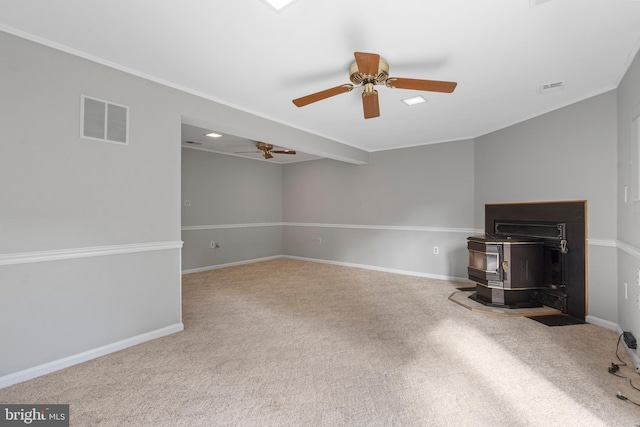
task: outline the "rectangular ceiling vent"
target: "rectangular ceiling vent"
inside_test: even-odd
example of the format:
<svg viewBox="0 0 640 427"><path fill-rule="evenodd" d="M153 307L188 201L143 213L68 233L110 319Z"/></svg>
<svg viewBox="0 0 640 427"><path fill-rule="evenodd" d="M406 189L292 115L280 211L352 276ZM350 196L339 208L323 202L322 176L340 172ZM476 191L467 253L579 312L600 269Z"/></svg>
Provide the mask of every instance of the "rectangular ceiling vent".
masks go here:
<svg viewBox="0 0 640 427"><path fill-rule="evenodd" d="M546 93L558 91L562 90L564 86L564 82L560 81L561 82L557 82L545 84L541 85L540 89L540 93Z"/></svg>
<svg viewBox="0 0 640 427"><path fill-rule="evenodd" d="M113 103L81 94L81 138L128 145L128 137L129 107Z"/></svg>

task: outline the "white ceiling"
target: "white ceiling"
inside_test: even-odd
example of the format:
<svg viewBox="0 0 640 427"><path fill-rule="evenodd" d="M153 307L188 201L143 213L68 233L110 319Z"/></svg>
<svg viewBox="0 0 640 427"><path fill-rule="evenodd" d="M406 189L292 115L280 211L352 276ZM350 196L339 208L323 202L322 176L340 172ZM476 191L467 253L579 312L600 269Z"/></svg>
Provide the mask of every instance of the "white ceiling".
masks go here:
<svg viewBox="0 0 640 427"><path fill-rule="evenodd" d="M381 150L476 137L615 88L640 46L640 1L625 0L297 0L278 13L263 0L194 0L179 2L172 0L0 0L0 30L35 40L308 132L371 152ZM459 82L453 94L426 92L378 87L381 117L367 120L363 119L360 88L298 109L291 100L349 82L348 71L355 51L378 53L390 63L390 76ZM563 90L540 94L541 84L565 82ZM429 102L410 107L400 100L422 94Z"/></svg>

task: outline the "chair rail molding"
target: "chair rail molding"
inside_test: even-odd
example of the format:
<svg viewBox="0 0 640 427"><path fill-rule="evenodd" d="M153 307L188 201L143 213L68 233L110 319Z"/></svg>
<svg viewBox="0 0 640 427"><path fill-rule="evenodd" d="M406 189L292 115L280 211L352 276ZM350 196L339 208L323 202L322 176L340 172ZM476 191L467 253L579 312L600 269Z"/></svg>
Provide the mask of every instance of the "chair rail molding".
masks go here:
<svg viewBox="0 0 640 427"><path fill-rule="evenodd" d="M0 254L0 266L62 260L123 254L176 249L181 249L183 245L183 241L165 241L163 242L156 242L116 245L62 249L16 253Z"/></svg>
<svg viewBox="0 0 640 427"><path fill-rule="evenodd" d="M640 259L640 248L638 247L622 241L617 241L616 244L617 248L622 251L638 259Z"/></svg>
<svg viewBox="0 0 640 427"><path fill-rule="evenodd" d="M210 225L190 225L181 227L181 231L190 231L224 229L249 228L256 227L274 227L278 226L328 228L355 229L382 230L401 231L434 232L471 234L482 234L484 230L471 228L442 227L422 226L371 225L365 224L345 224L323 223L278 222L267 222L263 223L226 224Z"/></svg>
<svg viewBox="0 0 640 427"><path fill-rule="evenodd" d="M354 229L384 230L399 231L437 232L452 233L475 234L482 234L483 230L471 228L446 227L399 225L379 225L357 224L342 224L320 223L310 223L284 222L283 226L302 227L333 228Z"/></svg>
<svg viewBox="0 0 640 427"><path fill-rule="evenodd" d="M255 223L233 224L205 225L181 226L181 231L215 230L216 229L229 229L244 228L267 227L281 226L284 224L281 222L266 222L262 223Z"/></svg>

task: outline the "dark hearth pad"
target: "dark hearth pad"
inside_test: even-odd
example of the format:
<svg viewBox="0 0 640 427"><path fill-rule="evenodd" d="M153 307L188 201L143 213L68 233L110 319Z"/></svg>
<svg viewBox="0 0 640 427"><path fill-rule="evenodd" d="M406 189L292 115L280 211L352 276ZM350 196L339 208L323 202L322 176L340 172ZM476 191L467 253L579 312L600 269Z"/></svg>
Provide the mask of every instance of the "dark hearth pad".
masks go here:
<svg viewBox="0 0 640 427"><path fill-rule="evenodd" d="M588 322L572 317L565 315L559 314L557 315L529 316L528 318L536 321L548 326L561 326L572 325L585 324Z"/></svg>

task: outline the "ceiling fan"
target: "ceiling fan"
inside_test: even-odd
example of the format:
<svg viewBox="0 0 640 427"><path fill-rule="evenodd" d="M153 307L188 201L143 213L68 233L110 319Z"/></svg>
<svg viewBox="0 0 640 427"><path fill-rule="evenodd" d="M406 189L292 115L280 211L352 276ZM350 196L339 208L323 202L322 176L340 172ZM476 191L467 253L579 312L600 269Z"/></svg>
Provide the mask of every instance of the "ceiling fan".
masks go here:
<svg viewBox="0 0 640 427"><path fill-rule="evenodd" d="M355 61L349 68L351 84L345 84L296 99L292 101L296 106L301 107L339 94L351 91L354 87L365 86L362 95L364 118L368 119L380 116L378 97L378 93L373 86L383 84L388 87L395 88L449 93L453 92L458 83L454 82L389 77L389 64L377 54L358 52L354 52Z"/></svg>
<svg viewBox="0 0 640 427"><path fill-rule="evenodd" d="M274 146L272 144L268 144L263 142L256 142L256 146L259 151L241 152L236 152L237 154L246 153L261 153L265 159L269 159L273 158L273 154L286 154L295 155L297 151L291 150L273 150Z"/></svg>

